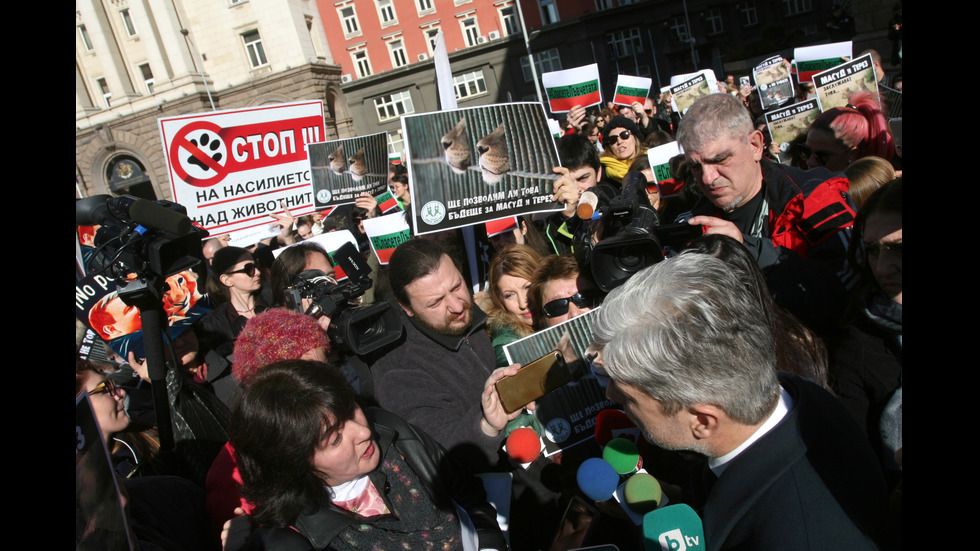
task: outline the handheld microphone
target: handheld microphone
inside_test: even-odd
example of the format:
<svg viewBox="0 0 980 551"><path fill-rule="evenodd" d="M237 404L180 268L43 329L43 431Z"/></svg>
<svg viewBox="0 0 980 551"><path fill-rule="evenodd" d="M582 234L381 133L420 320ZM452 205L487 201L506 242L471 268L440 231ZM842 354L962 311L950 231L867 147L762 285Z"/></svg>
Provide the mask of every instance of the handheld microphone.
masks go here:
<svg viewBox="0 0 980 551"><path fill-rule="evenodd" d="M676 504L657 509L644 516L643 525L644 551L702 551L706 548L704 540L703 524L700 518L691 507L685 504Z"/></svg>
<svg viewBox="0 0 980 551"><path fill-rule="evenodd" d="M637 447L632 441L625 438L615 438L608 442L603 451L603 459L609 463L619 475L627 475L636 472L639 466L640 458Z"/></svg>
<svg viewBox="0 0 980 551"><path fill-rule="evenodd" d="M512 431L506 440L506 454L519 463L525 464L533 462L540 455L541 447L541 443L539 435L532 429L527 427L521 427Z"/></svg>
<svg viewBox="0 0 980 551"><path fill-rule="evenodd" d="M586 460L580 465L576 477L579 487L585 495L594 501L599 502L609 500L616 491L619 481L619 475L607 461L599 458L591 458Z"/></svg>

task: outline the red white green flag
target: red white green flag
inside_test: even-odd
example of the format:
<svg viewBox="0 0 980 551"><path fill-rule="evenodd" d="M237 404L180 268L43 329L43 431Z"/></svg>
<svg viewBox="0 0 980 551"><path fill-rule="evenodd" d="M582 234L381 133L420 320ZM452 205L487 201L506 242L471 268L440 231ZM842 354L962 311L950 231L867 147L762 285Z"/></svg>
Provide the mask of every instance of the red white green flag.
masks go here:
<svg viewBox="0 0 980 551"><path fill-rule="evenodd" d="M617 81L616 90L613 102L616 104L630 106L635 102L644 103L648 96L652 82L650 78L625 75L619 75Z"/></svg>
<svg viewBox="0 0 980 551"><path fill-rule="evenodd" d="M597 64L592 64L565 70L543 73L542 80L549 102L550 110L554 113L568 112L576 105L584 107L600 104L601 99L598 68Z"/></svg>
<svg viewBox="0 0 980 551"><path fill-rule="evenodd" d="M411 239L409 227L404 215L400 212L373 218L364 219L364 230L381 265L387 265L395 249L402 243Z"/></svg>
<svg viewBox="0 0 980 551"><path fill-rule="evenodd" d="M382 214L386 214L393 210L398 209L399 204L397 200L390 190L386 190L385 192L375 198L382 213Z"/></svg>

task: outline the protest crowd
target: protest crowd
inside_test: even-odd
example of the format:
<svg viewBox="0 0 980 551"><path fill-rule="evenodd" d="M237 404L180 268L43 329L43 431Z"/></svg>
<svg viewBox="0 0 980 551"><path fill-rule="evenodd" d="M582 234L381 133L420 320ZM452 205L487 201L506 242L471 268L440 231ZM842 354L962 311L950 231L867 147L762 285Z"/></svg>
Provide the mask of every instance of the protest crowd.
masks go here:
<svg viewBox="0 0 980 551"><path fill-rule="evenodd" d="M854 92L844 106L825 110L787 150L772 142L756 90L731 76L680 114L656 88L645 102L576 106L564 114L551 193L558 210L411 237L380 264L363 226L386 213L368 192L330 212L295 217L287 207L271 216L281 233L247 247L231 246L226 235L204 239L198 293L214 306L166 346L167 380L151 383L146 360L132 352L111 362L76 356L76 394L87 392L125 498L130 533L141 549L570 549L610 543L620 549L669 548L656 519L689 504L699 535L687 549L897 549L902 547L902 174L900 134L890 130L888 101L871 92ZM552 454L539 445L556 429L538 421L552 404L540 392L512 407L499 386L521 373L504 348L588 313L591 338L580 349L561 340L556 348L574 386L586 379L599 388L594 436ZM643 254L611 260L599 248L613 224L592 215L624 199L664 228L693 229L662 258L610 283L606 264L630 264ZM370 286L334 310L311 308L311 297L289 294L301 279L336 277L337 261L315 242L317 236L347 230L370 269ZM353 308L386 304L396 337L371 350L356 350L340 327ZM630 488L612 495L639 468L656 479L659 510L631 506ZM411 217L414 185L404 164L391 164L387 184L401 211ZM152 393L166 385L176 446L161 450ZM658 176L647 151L673 142L683 150L669 161L669 183ZM97 547L106 534L76 506L76 539ZM130 333L116 317L89 326L106 341ZM625 435L629 467L623 471L608 457ZM611 482L598 482L606 474L596 457L616 466ZM797 82L798 102L813 92ZM91 490L77 477L76 496Z"/></svg>

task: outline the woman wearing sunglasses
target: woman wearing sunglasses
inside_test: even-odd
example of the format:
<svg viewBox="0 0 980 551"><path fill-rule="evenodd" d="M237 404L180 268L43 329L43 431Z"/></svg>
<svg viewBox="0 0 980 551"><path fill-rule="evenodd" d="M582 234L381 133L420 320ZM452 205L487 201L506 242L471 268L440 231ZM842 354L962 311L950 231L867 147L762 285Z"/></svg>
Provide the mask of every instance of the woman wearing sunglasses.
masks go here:
<svg viewBox="0 0 980 551"><path fill-rule="evenodd" d="M237 383L229 376L235 340L249 319L269 308L272 302L268 289L263 287L259 267L251 253L242 248L229 246L218 250L212 261L212 272L208 280L209 295L218 305L196 325L198 336L207 367L206 377L221 400L229 404L237 389Z"/></svg>
<svg viewBox="0 0 980 551"><path fill-rule="evenodd" d="M587 277L580 273L578 262L572 254L554 255L544 258L535 270L530 289L531 300L536 328L542 329L553 326L589 311L601 302L602 294Z"/></svg>
<svg viewBox="0 0 980 551"><path fill-rule="evenodd" d="M639 157L646 154L646 149L642 147L640 141L641 137L639 128L636 123L624 116L616 116L607 122L602 131L604 152L600 157L600 161L603 166L605 176L617 182L621 182L633 161Z"/></svg>

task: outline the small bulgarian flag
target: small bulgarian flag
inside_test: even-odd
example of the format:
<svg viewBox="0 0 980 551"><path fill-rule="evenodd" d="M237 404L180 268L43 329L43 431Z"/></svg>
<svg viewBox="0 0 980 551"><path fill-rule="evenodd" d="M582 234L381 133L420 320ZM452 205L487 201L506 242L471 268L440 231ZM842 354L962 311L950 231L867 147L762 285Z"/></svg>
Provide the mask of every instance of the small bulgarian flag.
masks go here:
<svg viewBox="0 0 980 551"><path fill-rule="evenodd" d="M383 193L375 198L382 213L382 214L386 214L395 209L398 209L399 204L398 201L389 189L386 189Z"/></svg>
<svg viewBox="0 0 980 551"><path fill-rule="evenodd" d="M550 72L542 74L542 79L549 102L550 110L554 113L568 112L576 105L586 107L601 103L598 66L595 64L565 70Z"/></svg>
<svg viewBox="0 0 980 551"><path fill-rule="evenodd" d="M635 102L644 103L648 96L652 82L650 78L625 75L619 75L617 81L616 90L613 102L620 105L630 106Z"/></svg>
<svg viewBox="0 0 980 551"><path fill-rule="evenodd" d="M404 216L399 212L373 218L364 219L364 230L381 265L387 265L395 249L402 243L411 239L410 230Z"/></svg>
<svg viewBox="0 0 980 551"><path fill-rule="evenodd" d="M401 153L389 153L388 155L388 159L390 164L402 164L402 158Z"/></svg>

